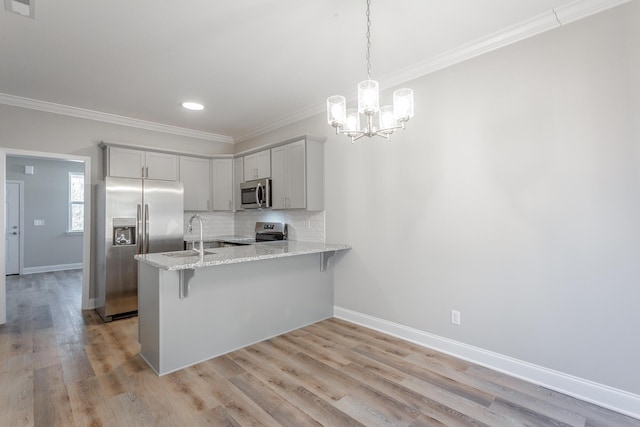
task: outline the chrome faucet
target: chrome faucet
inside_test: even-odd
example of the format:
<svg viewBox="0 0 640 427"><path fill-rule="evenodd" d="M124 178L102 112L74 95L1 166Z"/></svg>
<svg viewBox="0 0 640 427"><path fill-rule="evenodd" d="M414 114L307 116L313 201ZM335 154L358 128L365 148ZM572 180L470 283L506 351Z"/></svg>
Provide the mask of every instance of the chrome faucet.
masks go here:
<svg viewBox="0 0 640 427"><path fill-rule="evenodd" d="M204 255L203 232L203 223L202 218L197 214L193 214L189 220L188 225L188 231L191 233L193 229L193 225L192 224L194 219L198 219L200 227L199 242L199 249L195 251L199 253L199 262L202 264L204 261ZM195 250L195 244L193 249Z"/></svg>

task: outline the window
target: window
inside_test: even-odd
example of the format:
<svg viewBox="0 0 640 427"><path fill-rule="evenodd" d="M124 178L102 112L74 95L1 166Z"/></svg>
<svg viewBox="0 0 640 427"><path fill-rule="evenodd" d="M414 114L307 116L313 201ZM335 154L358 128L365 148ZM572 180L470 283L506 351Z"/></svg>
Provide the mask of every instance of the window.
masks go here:
<svg viewBox="0 0 640 427"><path fill-rule="evenodd" d="M84 173L74 172L69 172L69 232L84 232Z"/></svg>

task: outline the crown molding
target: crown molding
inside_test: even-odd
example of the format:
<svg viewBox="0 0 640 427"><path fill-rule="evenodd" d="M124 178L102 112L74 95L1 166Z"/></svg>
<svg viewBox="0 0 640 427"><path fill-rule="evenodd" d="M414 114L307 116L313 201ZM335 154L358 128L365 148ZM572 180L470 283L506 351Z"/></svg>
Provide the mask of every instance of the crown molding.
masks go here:
<svg viewBox="0 0 640 427"><path fill-rule="evenodd" d="M209 141L234 144L233 138L228 136L179 127L153 122L122 116L55 103L0 93L0 104L42 111L85 119L103 122L153 131L169 134L194 138Z"/></svg>
<svg viewBox="0 0 640 427"><path fill-rule="evenodd" d="M380 88L385 89L400 85L473 58L573 22L629 2L632 0L575 0L570 3L494 33L482 38L426 60L379 80ZM270 123L256 127L235 137L233 141L240 142L321 113L325 110L326 106L322 104L309 107ZM355 92L351 92L348 102L355 100Z"/></svg>
<svg viewBox="0 0 640 427"><path fill-rule="evenodd" d="M379 81L381 89L397 86L451 66L550 30L576 21L626 3L632 0L575 0L565 5L452 50L428 59L384 78ZM9 105L131 127L188 137L214 142L229 143L241 142L322 113L325 109L324 103L307 107L278 119L253 128L233 137L152 122L106 113L59 104L0 93L0 104ZM349 100L355 99L355 92Z"/></svg>

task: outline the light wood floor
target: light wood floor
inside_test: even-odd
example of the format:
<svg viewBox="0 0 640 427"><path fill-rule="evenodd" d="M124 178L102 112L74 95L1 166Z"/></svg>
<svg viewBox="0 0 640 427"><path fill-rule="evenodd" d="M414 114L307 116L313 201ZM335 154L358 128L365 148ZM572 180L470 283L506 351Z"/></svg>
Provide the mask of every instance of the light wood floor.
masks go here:
<svg viewBox="0 0 640 427"><path fill-rule="evenodd" d="M577 426L640 426L639 421L463 361L336 319L321 322L160 378L155 375L140 358L137 340L137 317L103 324L93 311L81 312L81 271L61 272L7 277L8 323L0 328L0 426L188 426L211 425L237 426L316 425L336 426L383 425L412 426L504 425Z"/></svg>

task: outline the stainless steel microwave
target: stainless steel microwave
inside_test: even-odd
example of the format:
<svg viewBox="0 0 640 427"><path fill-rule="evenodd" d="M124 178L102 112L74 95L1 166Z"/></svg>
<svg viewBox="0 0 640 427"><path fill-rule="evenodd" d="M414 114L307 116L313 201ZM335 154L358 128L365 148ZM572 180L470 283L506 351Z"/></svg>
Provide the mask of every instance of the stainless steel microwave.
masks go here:
<svg viewBox="0 0 640 427"><path fill-rule="evenodd" d="M241 193L240 197L242 208L246 209L265 208L271 207L271 179L261 179L259 180L250 181L240 184L240 189Z"/></svg>

